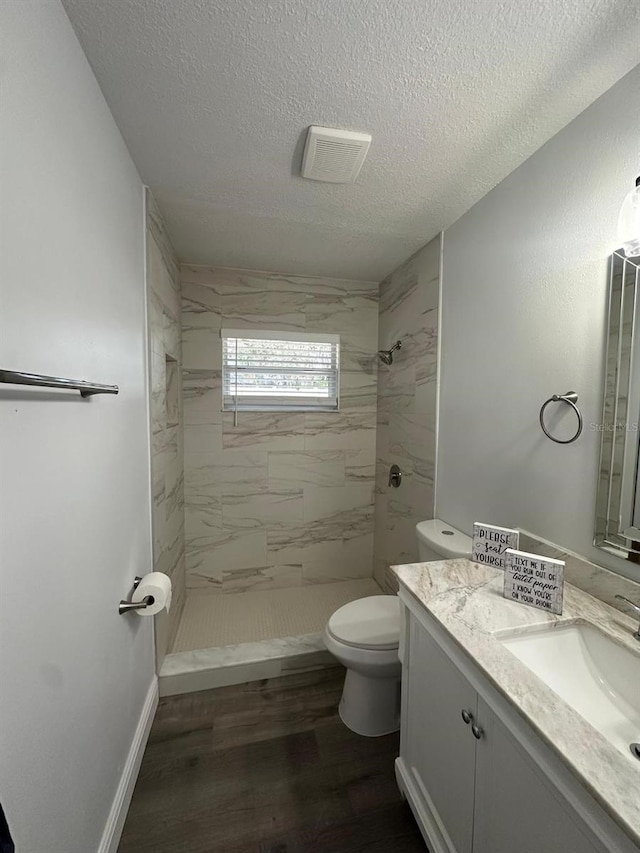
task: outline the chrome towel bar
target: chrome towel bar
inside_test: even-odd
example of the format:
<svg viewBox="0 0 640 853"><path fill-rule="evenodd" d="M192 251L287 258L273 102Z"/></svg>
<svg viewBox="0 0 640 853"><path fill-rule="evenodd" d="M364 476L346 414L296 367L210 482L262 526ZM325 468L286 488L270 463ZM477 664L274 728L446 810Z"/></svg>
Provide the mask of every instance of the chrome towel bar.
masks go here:
<svg viewBox="0 0 640 853"><path fill-rule="evenodd" d="M20 371L0 370L0 383L30 386L35 387L59 388L79 391L82 397L87 397L97 394L118 394L119 386L93 383L82 380L76 380L38 374L25 373Z"/></svg>

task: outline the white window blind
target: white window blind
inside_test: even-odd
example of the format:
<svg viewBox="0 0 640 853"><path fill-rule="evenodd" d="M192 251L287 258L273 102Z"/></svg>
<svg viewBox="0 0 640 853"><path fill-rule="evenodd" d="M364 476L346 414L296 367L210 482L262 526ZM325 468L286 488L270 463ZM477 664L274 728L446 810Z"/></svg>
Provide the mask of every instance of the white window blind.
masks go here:
<svg viewBox="0 0 640 853"><path fill-rule="evenodd" d="M340 340L338 335L244 330L222 330L223 356L223 410L339 410L339 356Z"/></svg>

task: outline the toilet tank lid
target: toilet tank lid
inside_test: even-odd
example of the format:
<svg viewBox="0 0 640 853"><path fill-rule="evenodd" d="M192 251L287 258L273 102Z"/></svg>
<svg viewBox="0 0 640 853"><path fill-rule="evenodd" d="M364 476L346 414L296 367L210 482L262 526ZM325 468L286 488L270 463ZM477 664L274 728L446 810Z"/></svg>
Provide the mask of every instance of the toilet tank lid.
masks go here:
<svg viewBox="0 0 640 853"><path fill-rule="evenodd" d="M347 603L334 612L328 622L328 630L338 640L346 644L366 648L390 649L398 646L400 629L400 610L398 597L394 595L380 595L366 597Z"/></svg>
<svg viewBox="0 0 640 853"><path fill-rule="evenodd" d="M471 556L472 550L472 538L438 519L431 519L420 522L416 525L416 532L419 542L425 545L444 559L467 558Z"/></svg>

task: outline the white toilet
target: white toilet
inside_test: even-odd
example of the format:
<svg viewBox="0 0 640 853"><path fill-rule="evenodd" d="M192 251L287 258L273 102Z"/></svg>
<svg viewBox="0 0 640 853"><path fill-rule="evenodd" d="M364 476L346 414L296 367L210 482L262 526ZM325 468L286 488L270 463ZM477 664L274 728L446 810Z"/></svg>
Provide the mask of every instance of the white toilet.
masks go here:
<svg viewBox="0 0 640 853"><path fill-rule="evenodd" d="M324 643L328 649L347 669L339 711L340 717L347 727L358 734L371 737L381 736L398 730L400 725L400 690L401 666L398 656L400 629L400 604L397 596L379 595L359 599L340 607L330 618L325 628ZM420 562L471 556L471 538L435 518L416 525Z"/></svg>
<svg viewBox="0 0 640 853"><path fill-rule="evenodd" d="M432 519L420 522L416 526L416 533L418 544L419 562L425 562L463 558L470 558L472 553L472 538L438 519Z"/></svg>

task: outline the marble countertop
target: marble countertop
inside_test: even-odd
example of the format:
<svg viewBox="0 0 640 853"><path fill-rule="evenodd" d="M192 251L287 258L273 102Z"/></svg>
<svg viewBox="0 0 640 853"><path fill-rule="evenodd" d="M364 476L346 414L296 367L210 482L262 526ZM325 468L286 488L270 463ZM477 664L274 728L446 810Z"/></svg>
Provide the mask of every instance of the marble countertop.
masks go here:
<svg viewBox="0 0 640 853"><path fill-rule="evenodd" d="M447 561L410 564L391 567L402 587L410 592L432 615L484 673L490 681L522 714L542 738L553 748L586 788L632 839L636 844L640 844L640 763L622 753L499 642L496 633L509 630L532 630L551 624L566 624L579 619L591 623L637 654L640 650L640 644L631 636L637 622L603 602L569 584L565 584L563 615L558 616L502 598L503 572L465 559Z"/></svg>

